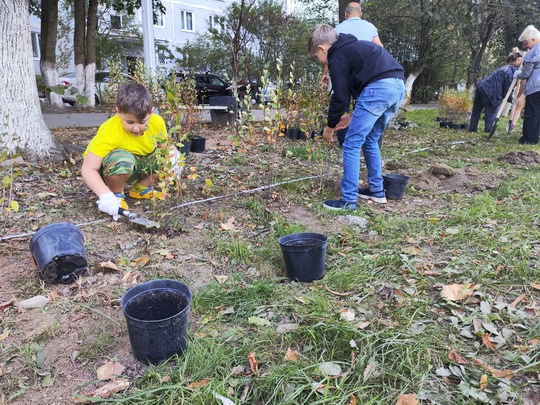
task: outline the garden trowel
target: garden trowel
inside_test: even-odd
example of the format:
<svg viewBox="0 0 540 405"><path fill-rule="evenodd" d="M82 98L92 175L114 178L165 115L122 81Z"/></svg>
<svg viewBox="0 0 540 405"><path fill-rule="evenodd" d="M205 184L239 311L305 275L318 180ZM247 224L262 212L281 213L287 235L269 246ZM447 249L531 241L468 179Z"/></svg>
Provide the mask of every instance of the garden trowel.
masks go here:
<svg viewBox="0 0 540 405"><path fill-rule="evenodd" d="M159 228L160 226L159 222L153 221L143 217L139 217L136 213L126 210L119 208L118 214L125 216L129 221L146 227L147 228Z"/></svg>

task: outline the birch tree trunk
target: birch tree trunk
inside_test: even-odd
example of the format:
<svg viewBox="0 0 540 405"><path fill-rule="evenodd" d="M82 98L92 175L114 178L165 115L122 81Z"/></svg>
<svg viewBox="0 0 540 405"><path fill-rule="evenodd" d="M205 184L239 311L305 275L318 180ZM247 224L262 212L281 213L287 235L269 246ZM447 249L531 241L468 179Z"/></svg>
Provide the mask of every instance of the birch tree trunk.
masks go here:
<svg viewBox="0 0 540 405"><path fill-rule="evenodd" d="M27 159L46 159L59 152L53 135L47 127L43 119L39 101L32 59L31 37L29 17L29 0L0 0L0 129L1 145L11 151L19 150L27 152Z"/></svg>

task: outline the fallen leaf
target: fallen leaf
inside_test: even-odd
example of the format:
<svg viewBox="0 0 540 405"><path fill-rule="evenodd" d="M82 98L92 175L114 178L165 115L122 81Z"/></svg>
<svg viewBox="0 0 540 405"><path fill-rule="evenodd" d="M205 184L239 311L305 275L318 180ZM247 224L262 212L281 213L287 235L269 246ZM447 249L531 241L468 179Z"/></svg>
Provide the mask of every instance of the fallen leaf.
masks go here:
<svg viewBox="0 0 540 405"><path fill-rule="evenodd" d="M517 305L526 298L525 295L521 295L515 299L509 306L513 308L516 308Z"/></svg>
<svg viewBox="0 0 540 405"><path fill-rule="evenodd" d="M248 355L249 365L250 363L250 368L253 373L258 374L258 361L256 361L255 357L255 353L251 353Z"/></svg>
<svg viewBox="0 0 540 405"><path fill-rule="evenodd" d="M373 372L378 365L378 362L371 362L370 361L364 370L363 376L363 380L366 381L372 377L374 373Z"/></svg>
<svg viewBox="0 0 540 405"><path fill-rule="evenodd" d="M410 394L405 394L399 395L396 405L417 405L418 401L416 397L416 394L412 393Z"/></svg>
<svg viewBox="0 0 540 405"><path fill-rule="evenodd" d="M10 329L5 329L3 333L1 334L0 335L0 341L4 340L8 337L10 333Z"/></svg>
<svg viewBox="0 0 540 405"><path fill-rule="evenodd" d="M226 222L221 224L221 229L226 230L231 230L235 229L234 223L235 219L234 217L230 217Z"/></svg>
<svg viewBox="0 0 540 405"><path fill-rule="evenodd" d="M465 365L470 363L465 359L454 349L452 349L449 354L448 357L451 361L455 363Z"/></svg>
<svg viewBox="0 0 540 405"><path fill-rule="evenodd" d="M60 298L60 296L58 292L56 291L51 291L47 296L51 301L55 301L56 299Z"/></svg>
<svg viewBox="0 0 540 405"><path fill-rule="evenodd" d="M50 299L42 295L38 295L28 299L21 301L15 303L15 304L18 308L29 309L43 308L50 300Z"/></svg>
<svg viewBox="0 0 540 405"><path fill-rule="evenodd" d="M474 359L474 362L485 370L489 372L493 377L498 378L511 378L515 375L514 374L512 370L500 370L492 367L487 364L483 361L479 359Z"/></svg>
<svg viewBox="0 0 540 405"><path fill-rule="evenodd" d="M357 405L356 397L352 394L350 394L349 399L350 399L348 403L345 405Z"/></svg>
<svg viewBox="0 0 540 405"><path fill-rule="evenodd" d="M111 380L113 381L124 371L125 367L118 362L113 362L111 361L106 363L99 368L98 369L96 374L98 379L103 381L106 380Z"/></svg>
<svg viewBox="0 0 540 405"><path fill-rule="evenodd" d="M276 331L278 334L282 334L290 332L297 329L298 328L298 324L295 324L289 323L287 324L281 324L277 326Z"/></svg>
<svg viewBox="0 0 540 405"><path fill-rule="evenodd" d="M219 311L218 314L219 315L224 315L231 314L235 313L234 307L232 306L230 307L229 307Z"/></svg>
<svg viewBox="0 0 540 405"><path fill-rule="evenodd" d="M192 227L195 229L201 230L204 229L205 224L206 223L202 222L199 224Z"/></svg>
<svg viewBox="0 0 540 405"><path fill-rule="evenodd" d="M0 310L1 312L5 312L6 309L14 305L16 301L14 298L10 300L2 303L0 303Z"/></svg>
<svg viewBox="0 0 540 405"><path fill-rule="evenodd" d="M364 329L371 324L370 323L370 322L365 321L363 322L357 323L356 326L360 329Z"/></svg>
<svg viewBox="0 0 540 405"><path fill-rule="evenodd" d="M270 321L267 319L254 316L248 318L248 323L258 326L265 326L270 324Z"/></svg>
<svg viewBox="0 0 540 405"><path fill-rule="evenodd" d="M214 276L216 280L219 284L223 284L228 280L229 276L220 275L216 275Z"/></svg>
<svg viewBox="0 0 540 405"><path fill-rule="evenodd" d="M210 378L207 378L202 380L188 384L188 388L195 389L200 388L206 385L211 381Z"/></svg>
<svg viewBox="0 0 540 405"><path fill-rule="evenodd" d="M286 354L284 358L285 361L297 361L298 359L298 355L297 351L290 348L288 348Z"/></svg>
<svg viewBox="0 0 540 405"><path fill-rule="evenodd" d="M487 388L488 384L488 378L486 374L483 374L481 377L479 384L480 386L480 390L483 391Z"/></svg>
<svg viewBox="0 0 540 405"><path fill-rule="evenodd" d="M482 340L485 346L492 350L495 350L495 347L489 338L489 335L486 333L484 333L482 337Z"/></svg>
<svg viewBox="0 0 540 405"><path fill-rule="evenodd" d="M165 383L168 383L171 379L171 377L169 376L165 376L161 378L161 381Z"/></svg>
<svg viewBox="0 0 540 405"><path fill-rule="evenodd" d="M135 259L134 262L135 263L137 267L142 267L146 265L150 260L149 258L145 257L142 257ZM170 252L166 252L168 253L164 256L167 256L169 253L170 255Z"/></svg>
<svg viewBox="0 0 540 405"><path fill-rule="evenodd" d="M537 290L540 290L540 284L531 282L530 284L531 286L532 287Z"/></svg>
<svg viewBox="0 0 540 405"><path fill-rule="evenodd" d="M308 304L309 302L310 301L305 298L301 297L295 297L296 300L304 304Z"/></svg>
<svg viewBox="0 0 540 405"><path fill-rule="evenodd" d="M453 284L451 285L443 285L441 293L441 297L453 301L462 300L472 296L476 287L474 284Z"/></svg>
<svg viewBox="0 0 540 405"><path fill-rule="evenodd" d="M93 392L77 395L74 399L74 403L94 403L93 399L99 398L100 399L108 398L112 395L116 393L127 389L130 384L128 380L124 379L118 379L118 380L110 382L103 386Z"/></svg>
<svg viewBox="0 0 540 405"><path fill-rule="evenodd" d="M112 270L117 271L121 270L117 267L117 265L110 261L106 261L108 262L102 262L98 265L103 269L108 269Z"/></svg>

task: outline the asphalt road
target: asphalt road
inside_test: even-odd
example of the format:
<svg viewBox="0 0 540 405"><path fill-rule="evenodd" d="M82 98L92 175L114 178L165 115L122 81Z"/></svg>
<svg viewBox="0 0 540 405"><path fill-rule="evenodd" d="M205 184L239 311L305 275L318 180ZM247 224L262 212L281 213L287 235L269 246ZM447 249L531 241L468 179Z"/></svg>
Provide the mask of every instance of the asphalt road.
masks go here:
<svg viewBox="0 0 540 405"><path fill-rule="evenodd" d="M67 112L65 113L47 113L43 114L44 121L49 128L74 127L98 127L109 118L107 113L76 113ZM417 104L407 106L407 109L415 110L416 109L438 109L438 104ZM203 111L201 115L202 119L209 123L211 122L210 113L209 111ZM256 120L262 120L263 116L263 110L254 110L253 113Z"/></svg>

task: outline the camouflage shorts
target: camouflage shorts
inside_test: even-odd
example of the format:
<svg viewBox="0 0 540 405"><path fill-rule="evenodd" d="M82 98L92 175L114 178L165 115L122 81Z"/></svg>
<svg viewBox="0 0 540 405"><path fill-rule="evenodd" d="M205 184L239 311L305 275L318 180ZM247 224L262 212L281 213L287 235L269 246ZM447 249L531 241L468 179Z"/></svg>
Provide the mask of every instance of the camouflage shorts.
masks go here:
<svg viewBox="0 0 540 405"><path fill-rule="evenodd" d="M103 160L101 168L101 174L105 177L116 175L122 175L129 174L131 179L140 179L158 171L158 166L155 157L155 151L145 156L135 155L123 149L116 149L107 155Z"/></svg>

